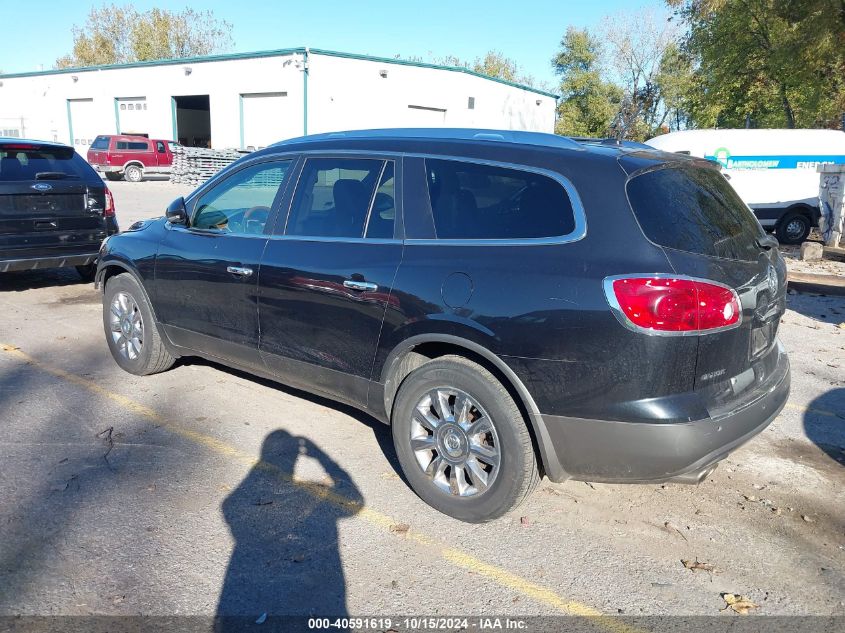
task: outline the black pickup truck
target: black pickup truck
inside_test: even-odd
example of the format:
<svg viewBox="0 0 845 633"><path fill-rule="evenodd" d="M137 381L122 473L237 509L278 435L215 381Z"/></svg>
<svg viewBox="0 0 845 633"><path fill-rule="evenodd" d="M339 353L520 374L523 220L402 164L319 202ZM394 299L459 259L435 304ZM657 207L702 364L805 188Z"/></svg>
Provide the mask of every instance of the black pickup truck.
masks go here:
<svg viewBox="0 0 845 633"><path fill-rule="evenodd" d="M72 147L57 143L0 137L0 272L74 266L84 279L93 280L99 246L105 237L118 232L113 196L101 178Z"/></svg>

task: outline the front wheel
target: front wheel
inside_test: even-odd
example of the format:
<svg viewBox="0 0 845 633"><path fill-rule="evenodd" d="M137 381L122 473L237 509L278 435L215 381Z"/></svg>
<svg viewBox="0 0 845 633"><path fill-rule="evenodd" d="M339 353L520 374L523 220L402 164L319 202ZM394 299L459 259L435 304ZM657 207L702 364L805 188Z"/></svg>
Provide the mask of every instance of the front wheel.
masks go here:
<svg viewBox="0 0 845 633"><path fill-rule="evenodd" d="M790 245L801 244L808 236L812 227L810 220L806 215L794 212L788 214L780 221L776 230L776 234L780 243Z"/></svg>
<svg viewBox="0 0 845 633"><path fill-rule="evenodd" d="M139 283L127 272L108 279L103 298L103 324L108 345L113 358L122 369L136 375L149 375L167 370L174 364L175 360L165 347L157 330L149 304Z"/></svg>
<svg viewBox="0 0 845 633"><path fill-rule="evenodd" d="M404 473L415 492L432 507L459 520L478 523L497 518L519 505L531 492L539 481L538 467L532 441L523 416L507 389L484 367L459 356L445 356L424 365L410 374L403 382L396 397L391 423L395 449Z"/></svg>

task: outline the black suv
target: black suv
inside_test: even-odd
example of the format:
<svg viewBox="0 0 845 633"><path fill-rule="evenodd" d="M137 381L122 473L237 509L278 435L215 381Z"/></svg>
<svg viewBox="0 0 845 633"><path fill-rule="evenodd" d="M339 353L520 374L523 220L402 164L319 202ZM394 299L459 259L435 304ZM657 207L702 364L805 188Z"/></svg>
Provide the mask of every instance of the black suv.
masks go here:
<svg viewBox="0 0 845 633"><path fill-rule="evenodd" d="M544 474L555 482L570 478L608 482L701 481L727 453L764 429L785 405L790 385L788 360L775 335L785 307L785 265L774 244L711 162L667 153L584 142L544 134L470 130L380 130L319 135L284 142L246 156L167 209L165 218L144 222L102 244L97 279L104 287L104 330L114 358L127 372L146 374L167 370L178 356L201 356L359 407L391 426L398 458L410 485L429 504L453 517L472 522L496 518L523 500Z"/></svg>
<svg viewBox="0 0 845 633"><path fill-rule="evenodd" d="M95 262L100 244L104 238L118 232L113 197L102 180L84 159L68 146L56 143L0 137L0 272L57 267L75 266L84 280L93 280L96 271Z"/></svg>

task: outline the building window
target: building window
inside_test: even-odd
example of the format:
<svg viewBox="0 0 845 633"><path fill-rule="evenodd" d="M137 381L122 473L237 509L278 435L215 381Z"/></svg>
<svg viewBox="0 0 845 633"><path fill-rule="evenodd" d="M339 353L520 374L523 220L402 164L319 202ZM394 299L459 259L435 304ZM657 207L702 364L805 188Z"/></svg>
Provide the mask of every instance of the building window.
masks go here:
<svg viewBox="0 0 845 633"><path fill-rule="evenodd" d="M126 105L125 103L121 103L120 106L120 110L126 110Z"/></svg>
<svg viewBox="0 0 845 633"><path fill-rule="evenodd" d="M474 109L475 107L475 98L473 97L469 97L468 100L468 109Z"/></svg>

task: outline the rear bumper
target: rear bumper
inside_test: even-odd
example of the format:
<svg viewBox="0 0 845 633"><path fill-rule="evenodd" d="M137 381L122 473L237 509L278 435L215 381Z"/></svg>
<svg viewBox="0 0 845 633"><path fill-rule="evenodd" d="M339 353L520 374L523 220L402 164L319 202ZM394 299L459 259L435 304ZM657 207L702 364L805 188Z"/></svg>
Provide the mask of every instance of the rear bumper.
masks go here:
<svg viewBox="0 0 845 633"><path fill-rule="evenodd" d="M106 173L106 172L113 173L118 173L123 171L122 166L112 166L96 164L92 164L92 166L97 172Z"/></svg>
<svg viewBox="0 0 845 633"><path fill-rule="evenodd" d="M585 419L543 415L543 420L555 453L564 471L560 479L570 478L601 482L656 482L673 480L686 483L696 483L705 477L718 461L762 431L774 420L786 403L790 388L790 367L787 355L779 350L776 369L749 394L745 394L735 409L727 411L721 410L715 415L687 422L629 422Z"/></svg>
<svg viewBox="0 0 845 633"><path fill-rule="evenodd" d="M94 253L67 254L59 256L55 256L20 259L0 259L0 273L15 271L42 269L62 267L80 266L94 263L97 259L99 253L93 252Z"/></svg>

